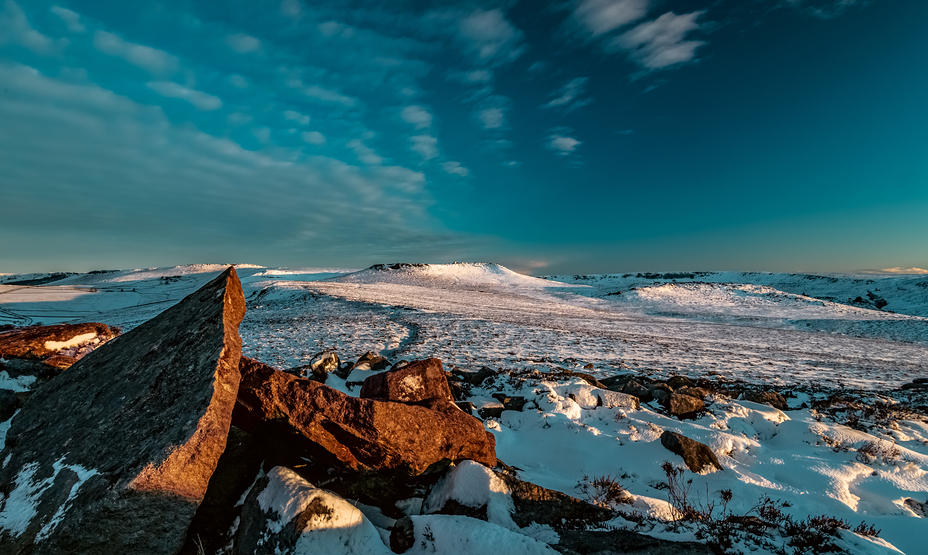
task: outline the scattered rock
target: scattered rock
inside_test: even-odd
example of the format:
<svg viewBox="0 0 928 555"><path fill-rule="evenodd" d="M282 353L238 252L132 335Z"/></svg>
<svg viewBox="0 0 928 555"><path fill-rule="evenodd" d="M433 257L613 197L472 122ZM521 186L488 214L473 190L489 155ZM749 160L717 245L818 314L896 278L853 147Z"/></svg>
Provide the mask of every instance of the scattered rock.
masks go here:
<svg viewBox="0 0 928 555"><path fill-rule="evenodd" d="M674 394L665 387L654 387L649 390L650 395L656 400L662 403L666 404L669 400Z"/></svg>
<svg viewBox="0 0 928 555"><path fill-rule="evenodd" d="M705 409L705 403L701 400L692 396L675 393L671 393L667 398L661 401L663 406L670 414L679 418L695 418L699 411Z"/></svg>
<svg viewBox="0 0 928 555"><path fill-rule="evenodd" d="M463 411L470 415L473 415L475 406L472 402L463 401L459 401L454 404Z"/></svg>
<svg viewBox="0 0 928 555"><path fill-rule="evenodd" d="M622 388L622 392L637 397L642 402L650 402L653 398L650 389L634 379L628 381Z"/></svg>
<svg viewBox="0 0 928 555"><path fill-rule="evenodd" d="M662 446L674 453L682 457L685 463L691 471L698 473L702 472L706 466L710 466L710 473L712 467L719 470L724 470L717 457L710 447L700 442L693 440L673 431L665 430L660 439Z"/></svg>
<svg viewBox="0 0 928 555"><path fill-rule="evenodd" d="M440 360L433 358L424 360L415 361L397 370L392 370L370 376L363 383L359 396L363 398L412 404L429 404L437 401L450 402L454 400Z"/></svg>
<svg viewBox="0 0 928 555"><path fill-rule="evenodd" d="M234 553L238 555L274 555L282 553L362 553L376 555L391 555L375 527L354 505L332 492L315 487L292 470L282 467L275 467L264 477L259 479L249 493L242 509L240 525L236 535Z"/></svg>
<svg viewBox="0 0 928 555"><path fill-rule="evenodd" d="M496 371L485 366L474 372L470 371L465 371L458 369L453 370L452 374L458 379L466 382L473 386L479 386L487 379L496 375Z"/></svg>
<svg viewBox="0 0 928 555"><path fill-rule="evenodd" d="M491 396L502 404L505 410L510 410L520 412L522 411L527 401L523 396L509 396L503 393L495 393Z"/></svg>
<svg viewBox="0 0 928 555"><path fill-rule="evenodd" d="M785 398L781 395L779 393L767 391L762 392L745 390L740 397L745 400L761 404L766 404L780 410L788 410L788 404Z"/></svg>
<svg viewBox="0 0 928 555"><path fill-rule="evenodd" d="M687 386L683 386L676 390L675 392L682 395L685 395L696 398L700 400L704 400L708 396L709 392L707 390L700 387Z"/></svg>
<svg viewBox="0 0 928 555"><path fill-rule="evenodd" d="M395 553L404 553L412 547L415 543L415 529L413 521L408 515L396 521L391 529L390 540L390 548Z"/></svg>
<svg viewBox="0 0 928 555"><path fill-rule="evenodd" d="M0 552L43 554L113 553L177 554L188 528L226 443L238 383L241 342L237 330L245 312L245 300L233 267L214 280L148 322L91 353L38 390L13 420L0 459L6 462L0 470L0 483L9 485L0 494L0 521L18 523L0 530ZM30 519L16 500L25 495L33 496L34 513ZM47 487L36 491L35 485L44 481Z"/></svg>
<svg viewBox="0 0 928 555"><path fill-rule="evenodd" d="M623 374L621 375L614 376L600 380L601 383L609 390L621 392L626 383L635 377L633 374Z"/></svg>
<svg viewBox="0 0 928 555"><path fill-rule="evenodd" d="M355 364L355 368L365 363L370 364L370 369L376 371L385 369L390 366L389 361L384 357L369 351L361 356Z"/></svg>
<svg viewBox="0 0 928 555"><path fill-rule="evenodd" d="M675 391L681 387L691 387L695 386L695 382L691 379L685 376L673 376L666 381L666 383L671 389Z"/></svg>
<svg viewBox="0 0 928 555"><path fill-rule="evenodd" d="M552 377L572 377L579 378L587 382L588 384L601 389L607 389L605 385L597 380L594 376L584 373L571 371L560 367L556 367L556 371L549 374Z"/></svg>
<svg viewBox="0 0 928 555"><path fill-rule="evenodd" d="M525 527L534 522L549 525L560 530L565 526L604 522L614 518L613 513L609 510L572 497L563 493L545 488L529 482L523 481L502 473L496 474L503 479L510 489L514 508L512 519L520 527Z"/></svg>
<svg viewBox="0 0 928 555"><path fill-rule="evenodd" d="M901 387L902 390L919 389L928 389L928 383L924 382L916 382L912 383L903 384Z"/></svg>
<svg viewBox="0 0 928 555"><path fill-rule="evenodd" d="M273 437L277 448L318 455L324 452L351 469L401 469L412 475L421 474L431 466L444 460L457 461L469 459L492 465L496 462L494 437L486 431L480 421L464 413L449 400L436 400L428 407L388 401L352 397L314 381L302 380L253 360L242 357L242 380L233 421L240 428Z"/></svg>
<svg viewBox="0 0 928 555"><path fill-rule="evenodd" d="M501 417L503 411L506 410L503 404L497 401L498 402L484 402L478 409L478 414L482 419L493 418L497 419Z"/></svg>
<svg viewBox="0 0 928 555"><path fill-rule="evenodd" d="M594 364L590 363L587 364L583 366L583 369L591 370L595 368Z"/></svg>

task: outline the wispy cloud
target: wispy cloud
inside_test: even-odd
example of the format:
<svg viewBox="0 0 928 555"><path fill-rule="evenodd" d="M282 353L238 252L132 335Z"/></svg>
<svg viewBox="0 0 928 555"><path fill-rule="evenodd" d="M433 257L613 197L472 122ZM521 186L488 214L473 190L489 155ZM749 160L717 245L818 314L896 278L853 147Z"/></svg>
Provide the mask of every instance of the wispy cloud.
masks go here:
<svg viewBox="0 0 928 555"><path fill-rule="evenodd" d="M475 57L477 61L490 65L514 61L525 52L524 37L522 32L510 23L500 8L491 10L477 10L465 16L458 21L458 35L469 53Z"/></svg>
<svg viewBox="0 0 928 555"><path fill-rule="evenodd" d="M340 104L346 107L352 107L357 104L357 100L352 97L344 95L336 91L313 85L304 88L303 92L306 96L330 103Z"/></svg>
<svg viewBox="0 0 928 555"><path fill-rule="evenodd" d="M188 102L199 110L210 111L220 109L223 104L221 98L168 81L155 81L145 84L148 88L165 97L180 99Z"/></svg>
<svg viewBox="0 0 928 555"><path fill-rule="evenodd" d="M576 23L592 37L598 37L642 18L646 15L649 7L649 0L580 0L575 2L575 6L572 16Z"/></svg>
<svg viewBox="0 0 928 555"><path fill-rule="evenodd" d="M633 60L646 69L656 70L691 61L695 58L697 48L706 42L686 39L687 34L701 27L697 20L704 12L699 11L688 14L678 15L671 12L665 13L655 20L643 23L613 39L609 44L615 51L625 51Z"/></svg>
<svg viewBox="0 0 928 555"><path fill-rule="evenodd" d="M782 0L782 4L789 7L799 9L812 16L824 19L831 19L841 15L851 8L863 8L870 4L873 0Z"/></svg>
<svg viewBox="0 0 928 555"><path fill-rule="evenodd" d="M565 127L560 127L552 130L546 139L545 145L548 149L557 154L564 157L575 155L577 149L583 142L573 137L574 133L572 129Z"/></svg>
<svg viewBox="0 0 928 555"><path fill-rule="evenodd" d="M345 144L353 150L359 161L366 165L373 166L379 166L383 164L384 158L377 154L375 150L369 147L359 139L354 139Z"/></svg>
<svg viewBox="0 0 928 555"><path fill-rule="evenodd" d="M7 43L17 44L26 48L37 54L44 55L51 54L56 47L67 43L59 43L34 29L30 24L25 14L19 5L12 0L7 0L4 5L4 9L0 14L0 45Z"/></svg>
<svg viewBox="0 0 928 555"><path fill-rule="evenodd" d="M424 107L419 105L411 105L403 108L401 112L401 117L405 122L415 126L416 129L428 129L431 127L433 119L431 112Z"/></svg>
<svg viewBox="0 0 928 555"><path fill-rule="evenodd" d="M153 74L164 75L171 73L178 68L179 63L176 57L164 51L143 45L132 43L124 40L116 34L98 30L94 35L93 44L96 49L105 54L123 59L131 64L146 70Z"/></svg>
<svg viewBox="0 0 928 555"><path fill-rule="evenodd" d="M569 112L590 104L594 100L591 98L581 98L586 89L587 77L579 77L573 79L550 95L555 97L550 101L542 106L544 108L553 108Z"/></svg>
<svg viewBox="0 0 928 555"><path fill-rule="evenodd" d="M426 161L433 159L438 157L438 142L436 138L430 135L423 134L410 137L411 146L410 149L418 154Z"/></svg>
<svg viewBox="0 0 928 555"><path fill-rule="evenodd" d="M301 125L308 125L311 119L309 115L306 115L296 111L292 110L286 110L283 114L285 119L299 123Z"/></svg>
<svg viewBox="0 0 928 555"><path fill-rule="evenodd" d="M928 274L928 269L925 269L914 267L909 268L897 267L892 268L882 269L881 272L891 274Z"/></svg>
<svg viewBox="0 0 928 555"><path fill-rule="evenodd" d="M86 27L81 21L79 14L69 9L55 5L50 7L50 11L56 15L64 21L70 31L78 33L82 33L86 31Z"/></svg>
<svg viewBox="0 0 928 555"><path fill-rule="evenodd" d="M465 84L470 85L474 84L479 85L490 83L493 79L493 71L486 69L478 69L480 70L464 71L453 71L448 74L448 80Z"/></svg>
<svg viewBox="0 0 928 555"><path fill-rule="evenodd" d="M468 169L462 166L459 162L453 161L447 161L442 164L442 169L447 173L451 175L457 175L463 177L467 177L470 173Z"/></svg>
<svg viewBox="0 0 928 555"><path fill-rule="evenodd" d="M302 137L303 141L309 144L316 146L321 146L325 145L327 141L324 135L317 131L310 131L302 133Z"/></svg>
<svg viewBox="0 0 928 555"><path fill-rule="evenodd" d="M261 41L255 37L242 33L236 33L225 36L225 43L234 51L240 54L252 53L261 49Z"/></svg>

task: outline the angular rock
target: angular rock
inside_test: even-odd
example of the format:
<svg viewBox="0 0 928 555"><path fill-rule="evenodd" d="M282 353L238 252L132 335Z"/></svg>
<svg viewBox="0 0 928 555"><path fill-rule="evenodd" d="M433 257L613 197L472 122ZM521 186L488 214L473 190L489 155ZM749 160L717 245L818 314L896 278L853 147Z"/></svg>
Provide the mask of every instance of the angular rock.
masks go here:
<svg viewBox="0 0 928 555"><path fill-rule="evenodd" d="M904 502L905 506L914 512L918 516L922 518L928 518L928 502L924 503L918 501L912 498L906 498Z"/></svg>
<svg viewBox="0 0 928 555"><path fill-rule="evenodd" d="M369 351L360 357L354 366L356 368L366 363L370 365L370 369L375 371L384 370L390 366L389 361L384 357Z"/></svg>
<svg viewBox="0 0 928 555"><path fill-rule="evenodd" d="M609 390L621 392L626 383L632 379L633 379L633 374L623 374L601 379L600 382Z"/></svg>
<svg viewBox="0 0 928 555"><path fill-rule="evenodd" d="M622 388L622 392L639 398L641 402L650 402L653 398L649 388L637 381L633 379L626 382Z"/></svg>
<svg viewBox="0 0 928 555"><path fill-rule="evenodd" d="M316 354L310 362L310 368L312 377L321 383L325 382L329 372L333 372L340 367L340 361L338 355L333 351L328 351Z"/></svg>
<svg viewBox="0 0 928 555"><path fill-rule="evenodd" d="M666 381L667 385L675 391L679 388L687 386L690 387L696 386L693 380L685 376L672 376Z"/></svg>
<svg viewBox="0 0 928 555"><path fill-rule="evenodd" d="M667 398L661 401L666 410L671 414L680 418L695 418L699 411L705 409L705 403L701 400L692 396L675 393L671 393Z"/></svg>
<svg viewBox="0 0 928 555"><path fill-rule="evenodd" d="M751 391L744 391L741 396L745 400L761 404L766 404L771 406L780 410L788 410L788 404L785 398L781 395L779 393L767 391L763 392Z"/></svg>
<svg viewBox="0 0 928 555"><path fill-rule="evenodd" d="M13 420L0 459L7 461L0 470L0 484L9 484L0 495L0 552L42 554L117 553L173 554L179 550L225 444L240 376L238 370L241 342L237 329L245 313L245 299L233 268L155 318L94 351L37 391ZM30 494L36 511L30 516L16 500Z"/></svg>
<svg viewBox="0 0 928 555"><path fill-rule="evenodd" d="M598 390L596 394L602 406L609 408L623 408L631 410L640 410L640 400L635 396L623 393L607 390Z"/></svg>
<svg viewBox="0 0 928 555"><path fill-rule="evenodd" d="M674 391L682 395L687 395L698 399L703 400L708 396L709 392L703 388L697 387L688 386L684 386Z"/></svg>
<svg viewBox="0 0 928 555"><path fill-rule="evenodd" d="M428 407L388 401L351 397L317 382L299 379L256 361L242 357L242 380L233 421L239 428L278 437L281 449L294 449L319 454L321 450L354 470L383 469L402 470L413 475L420 474L436 463L469 459L495 466L495 439L476 418L466 414L449 400L435 400Z"/></svg>
<svg viewBox="0 0 928 555"><path fill-rule="evenodd" d="M437 400L450 402L454 401L448 382L439 359L432 358L412 362L397 370L392 370L370 376L363 383L359 396L363 398L414 404Z"/></svg>
<svg viewBox="0 0 928 555"><path fill-rule="evenodd" d="M308 554L312 553L327 554L345 553L350 554L392 555L372 523L354 505L332 492L315 487L292 470L282 467L275 467L264 477L258 480L250 491L242 508L241 520L235 539L234 553L238 555L276 555L281 553Z"/></svg>
<svg viewBox="0 0 928 555"><path fill-rule="evenodd" d="M522 396L510 396L503 393L493 393L492 397L503 404L504 410L509 410L521 412L528 401Z"/></svg>
<svg viewBox="0 0 928 555"><path fill-rule="evenodd" d="M901 387L902 390L919 389L928 389L928 383L922 382L915 382L911 383L903 384Z"/></svg>
<svg viewBox="0 0 928 555"><path fill-rule="evenodd" d="M673 394L668 388L664 387L654 387L649 390L650 395L659 402L663 403L667 403Z"/></svg>
<svg viewBox="0 0 928 555"><path fill-rule="evenodd" d="M84 323L80 324L65 324L22 328L0 334L0 357L36 358L42 359L54 354L63 349L73 348L96 339L100 342L105 342L117 336L119 331L101 323Z"/></svg>
<svg viewBox="0 0 928 555"><path fill-rule="evenodd" d="M717 457L710 447L702 443L684 436L680 434L669 430L665 430L660 438L662 446L674 453L682 457L685 463L693 472L698 473L702 472L709 465L711 473L713 467L718 470L724 470Z"/></svg>

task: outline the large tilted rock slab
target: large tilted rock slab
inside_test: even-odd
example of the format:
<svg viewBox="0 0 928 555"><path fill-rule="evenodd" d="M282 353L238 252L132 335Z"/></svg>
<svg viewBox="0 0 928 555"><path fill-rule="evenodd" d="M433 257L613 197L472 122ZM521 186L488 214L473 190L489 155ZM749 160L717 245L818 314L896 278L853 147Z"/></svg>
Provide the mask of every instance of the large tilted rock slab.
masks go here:
<svg viewBox="0 0 928 555"><path fill-rule="evenodd" d="M723 469L716 455L709 446L670 430L665 430L660 438L662 446L674 453L682 457L686 465L695 473L700 473L704 471L711 472Z"/></svg>
<svg viewBox="0 0 928 555"><path fill-rule="evenodd" d="M49 359L52 365L61 368L67 368L80 356L54 356L62 350L77 351L89 351L95 346L110 340L119 335L119 330L100 323L81 323L79 324L65 324L45 326L36 326L0 333L0 357L15 357ZM84 345L86 349L78 349Z"/></svg>
<svg viewBox="0 0 928 555"><path fill-rule="evenodd" d="M245 312L244 296L233 268L150 321L98 349L39 389L13 420L0 461L0 554L174 554L180 549L188 527L225 446L240 377L238 367L242 344L237 330Z"/></svg>
<svg viewBox="0 0 928 555"><path fill-rule="evenodd" d="M258 429L269 423L279 430L282 426L294 432L293 443L301 438L331 454L342 463L353 469L402 470L415 475L426 471L431 465L447 460L454 462L468 459L492 466L496 465L495 440L484 428L480 421L462 411L449 401L434 403L427 407L387 401L351 397L317 382L298 378L243 356L241 369L242 379L235 416L235 425L246 430Z"/></svg>

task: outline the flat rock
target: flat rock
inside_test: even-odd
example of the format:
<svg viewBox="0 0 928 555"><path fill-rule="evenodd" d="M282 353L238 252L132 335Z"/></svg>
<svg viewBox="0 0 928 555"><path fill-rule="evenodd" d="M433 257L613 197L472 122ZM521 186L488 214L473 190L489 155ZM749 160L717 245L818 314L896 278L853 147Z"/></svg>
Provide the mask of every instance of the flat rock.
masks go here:
<svg viewBox="0 0 928 555"><path fill-rule="evenodd" d="M660 440L663 447L682 457L685 463L691 471L698 473L702 472L707 466L711 469L724 470L717 457L710 447L702 443L672 431L667 430L662 433Z"/></svg>
<svg viewBox="0 0 928 555"><path fill-rule="evenodd" d="M432 465L445 461L474 460L491 466L496 464L494 436L486 431L480 421L462 411L450 401L437 400L427 406L352 397L314 381L300 379L243 356L241 365L242 379L234 419L235 425L248 431L265 429L281 438L281 449L305 449L309 452L317 452L320 448L348 467L358 470L402 469L412 475L423 473Z"/></svg>
<svg viewBox="0 0 928 555"><path fill-rule="evenodd" d="M96 339L100 342L105 342L117 336L119 331L101 323L82 323L80 324L65 324L46 326L36 326L18 329L0 334L0 357L36 358L41 359L57 353L63 349L73 348L92 341Z"/></svg>
<svg viewBox="0 0 928 555"><path fill-rule="evenodd" d="M0 459L6 462L0 470L0 509L0 553L11 554L145 553L150 554L174 554L181 548L186 532L225 446L240 376L238 371L241 343L237 330L245 312L245 302L236 272L231 267L213 281L148 322L95 350L38 390L12 421Z"/></svg>
<svg viewBox="0 0 928 555"><path fill-rule="evenodd" d="M441 360L434 358L414 361L396 370L392 370L370 376L363 383L359 396L363 398L406 403L418 403L439 400L453 402L454 399L442 366Z"/></svg>

